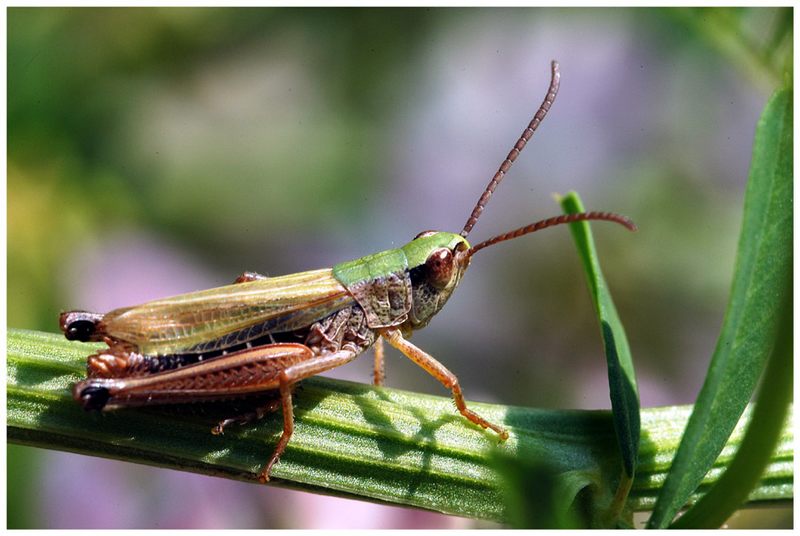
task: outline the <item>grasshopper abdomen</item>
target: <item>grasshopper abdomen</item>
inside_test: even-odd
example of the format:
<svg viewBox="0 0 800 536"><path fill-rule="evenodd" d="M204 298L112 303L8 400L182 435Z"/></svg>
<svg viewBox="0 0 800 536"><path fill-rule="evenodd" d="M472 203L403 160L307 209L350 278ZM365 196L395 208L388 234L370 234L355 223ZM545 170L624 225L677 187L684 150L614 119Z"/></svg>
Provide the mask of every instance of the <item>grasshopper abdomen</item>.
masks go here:
<svg viewBox="0 0 800 536"><path fill-rule="evenodd" d="M85 311L69 311L61 314L59 320L60 327L68 340L74 340L83 342L98 341L102 341L102 331L98 329L104 315Z"/></svg>

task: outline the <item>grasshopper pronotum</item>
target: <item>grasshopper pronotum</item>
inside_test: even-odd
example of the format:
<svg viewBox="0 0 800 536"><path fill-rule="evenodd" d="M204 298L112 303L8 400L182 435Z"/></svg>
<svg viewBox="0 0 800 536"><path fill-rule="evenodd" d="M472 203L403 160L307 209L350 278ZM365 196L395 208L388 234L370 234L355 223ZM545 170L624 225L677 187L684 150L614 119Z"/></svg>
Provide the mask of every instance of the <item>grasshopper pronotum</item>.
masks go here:
<svg viewBox="0 0 800 536"><path fill-rule="evenodd" d="M551 226L585 220L607 220L635 229L630 219L612 213L592 212L563 215L536 222L471 246L466 239L494 191L550 109L558 91L560 76L557 62L551 62L551 81L544 101L487 186L460 233L424 231L406 245L322 269L277 277L267 277L246 271L232 285L163 299L102 314L76 311L61 313L60 326L69 340L107 342L108 348L88 357L88 379L75 384L72 395L86 410L107 410L131 406L175 404L269 395L254 411L223 420L211 430L218 435L231 423L246 422L282 407L284 426L280 440L259 475L259 481L267 482L271 471L293 434L292 389L301 380L347 363L375 344L374 384L383 384L383 338L451 390L458 411L470 421L497 434L504 441L509 432L468 409L456 376L431 356L407 340L414 331L423 328L444 305L460 281L474 254L485 247Z"/></svg>

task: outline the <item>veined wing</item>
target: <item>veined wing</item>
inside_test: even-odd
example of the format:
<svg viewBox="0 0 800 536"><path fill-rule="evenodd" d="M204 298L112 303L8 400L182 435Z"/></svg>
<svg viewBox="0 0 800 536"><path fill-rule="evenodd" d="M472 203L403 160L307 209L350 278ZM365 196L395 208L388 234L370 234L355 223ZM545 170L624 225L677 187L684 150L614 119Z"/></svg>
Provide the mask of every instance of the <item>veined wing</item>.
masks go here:
<svg viewBox="0 0 800 536"><path fill-rule="evenodd" d="M257 325L273 322L275 327L263 329L263 333L295 330L303 327L351 303L352 299L346 289L333 277L331 269L322 269L277 277L230 285L153 301L137 306L114 310L104 316L102 323L108 336L135 345L145 355L162 355L182 352L202 344Z"/></svg>

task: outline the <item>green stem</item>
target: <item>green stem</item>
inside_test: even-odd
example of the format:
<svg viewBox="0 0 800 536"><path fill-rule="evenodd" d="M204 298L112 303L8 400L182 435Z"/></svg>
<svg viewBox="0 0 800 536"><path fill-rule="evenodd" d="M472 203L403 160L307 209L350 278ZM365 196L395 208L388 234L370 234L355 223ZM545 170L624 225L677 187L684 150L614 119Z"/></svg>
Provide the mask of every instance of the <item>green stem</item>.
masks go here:
<svg viewBox="0 0 800 536"><path fill-rule="evenodd" d="M502 422L511 432L510 440L499 445L495 437L465 422L454 410L450 399L316 377L304 383L296 398L296 431L280 463L273 470L275 485L419 507L451 514L504 522L507 518L501 481L493 468L493 455L499 451L521 460L543 455L563 475L588 474L613 497L618 481L620 463L612 416L608 411L550 411L509 406L471 403L477 411L494 422ZM213 422L200 415L179 415L148 410L124 410L101 414L86 413L71 399L70 386L85 374L85 356L100 346L68 342L58 335L9 329L8 337L7 421L9 442L74 452L253 482L258 469L267 459L281 430L280 417L267 416L262 422L231 430L222 437L209 434ZM626 508L637 511L651 509L668 470L691 410L690 406L642 409L642 441L638 457L639 463ZM787 423L761 482L748 496L752 503L791 501L793 494L793 434ZM740 441L748 410L699 492L704 493L726 467Z"/></svg>

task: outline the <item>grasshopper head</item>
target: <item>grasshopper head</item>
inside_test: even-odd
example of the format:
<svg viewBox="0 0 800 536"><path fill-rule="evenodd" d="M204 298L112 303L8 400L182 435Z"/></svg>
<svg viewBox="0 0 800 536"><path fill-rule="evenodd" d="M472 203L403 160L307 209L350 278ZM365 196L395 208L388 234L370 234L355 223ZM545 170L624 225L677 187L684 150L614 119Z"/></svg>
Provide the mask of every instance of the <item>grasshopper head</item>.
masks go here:
<svg viewBox="0 0 800 536"><path fill-rule="evenodd" d="M402 248L407 258L413 293L413 303L409 315L410 328L417 329L424 327L430 320L444 305L460 281L463 274L469 264L469 254L470 246L466 239L458 234L434 231L426 231L421 233Z"/></svg>

